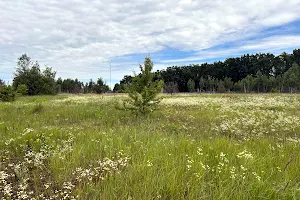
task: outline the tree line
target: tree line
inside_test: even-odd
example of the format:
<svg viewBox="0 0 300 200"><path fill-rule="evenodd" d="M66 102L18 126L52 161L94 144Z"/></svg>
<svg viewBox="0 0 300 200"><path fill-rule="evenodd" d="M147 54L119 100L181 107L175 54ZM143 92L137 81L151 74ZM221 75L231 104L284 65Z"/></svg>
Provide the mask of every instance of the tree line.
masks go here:
<svg viewBox="0 0 300 200"><path fill-rule="evenodd" d="M210 63L197 64L186 66L174 66L161 70L155 72L155 77L164 81L164 91L169 93L180 92L227 92L231 91L240 92L300 92L300 70L299 66L300 62L300 49L296 49L290 54L284 52L278 56L268 53L247 54L236 58L229 58L224 61L220 61L209 64ZM132 77L130 76L124 76L120 83L115 85L114 92L124 92L127 85L131 83Z"/></svg>
<svg viewBox="0 0 300 200"><path fill-rule="evenodd" d="M163 90L168 93L185 92L230 92L230 91L247 93L252 92L300 92L300 49L296 49L290 54L284 52L278 56L268 53L247 54L240 57L233 58L229 58L224 61L220 61L212 63L195 64L186 66L172 66L165 69L153 72L153 81L160 80L164 82ZM56 72L52 68L47 66L42 70L38 62L32 60L27 54L23 54L18 60L16 69L13 80L12 85L6 85L0 78L0 99L14 99L16 95L38 95L64 93L103 93L111 91L101 77L96 82L91 79L88 83L84 83L76 79L66 79L58 78L56 81ZM127 92L128 85L132 83L134 76L126 75L119 83L115 84L113 92ZM141 77L141 74L136 75Z"/></svg>
<svg viewBox="0 0 300 200"><path fill-rule="evenodd" d="M69 78L67 79L58 78L57 82L56 80L57 88L57 92L60 93L97 93L99 94L104 93L110 91L109 86L105 84L105 83L101 77L99 78L98 78L97 82L94 82L91 78L89 82L84 84L84 82L79 81L77 78L75 79L74 80Z"/></svg>
<svg viewBox="0 0 300 200"><path fill-rule="evenodd" d="M38 62L36 61L32 61L30 57L26 54L24 54L18 58L16 70L14 74L12 85L7 85L4 81L0 79L0 100L5 101L12 101L19 95L52 95L63 92L64 93L103 93L109 91L109 87L105 83L101 77L95 83L92 79L87 83L85 84L77 79L66 79L58 78L56 81L56 72L52 70L52 68L47 66L42 70Z"/></svg>

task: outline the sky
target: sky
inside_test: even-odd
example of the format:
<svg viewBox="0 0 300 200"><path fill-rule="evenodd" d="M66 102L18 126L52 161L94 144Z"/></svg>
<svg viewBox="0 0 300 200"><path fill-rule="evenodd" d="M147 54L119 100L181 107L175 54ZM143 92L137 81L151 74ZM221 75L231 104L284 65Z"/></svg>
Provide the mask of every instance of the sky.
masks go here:
<svg viewBox="0 0 300 200"><path fill-rule="evenodd" d="M154 63L154 70L162 69L175 65L184 65L223 60L228 57L236 57L248 53L269 52L277 55L284 51L291 53L293 49L300 48L300 0L274 0L270 1L254 0L247 1L241 0L140 0L63 0L0 0L0 78L11 83L16 66L17 58L26 53L34 60L38 61L42 67L46 65L57 71L57 77L68 78L77 78L82 81L95 80L101 76L110 86L110 76L112 85L122 79L124 75L132 75L134 71L138 72L138 64L143 63L145 57L150 56Z"/></svg>

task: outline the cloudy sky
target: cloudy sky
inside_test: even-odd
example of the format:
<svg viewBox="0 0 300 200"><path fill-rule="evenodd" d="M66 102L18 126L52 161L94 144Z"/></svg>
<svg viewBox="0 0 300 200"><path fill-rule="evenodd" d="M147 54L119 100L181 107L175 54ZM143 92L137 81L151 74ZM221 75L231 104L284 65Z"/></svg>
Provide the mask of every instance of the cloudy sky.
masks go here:
<svg viewBox="0 0 300 200"><path fill-rule="evenodd" d="M239 56L245 53L268 52L278 54L284 51L291 52L296 48L300 48L300 0L272 0L268 1L258 0L165 0L97 0L93 1L83 0L0 0L0 78L11 82L18 57L23 53L27 53L33 60L38 60L41 66L48 65L58 72L58 76L65 78L78 78L83 81L93 78L102 77L109 83L109 61L111 61L112 71L112 83L118 82L125 74L131 74L143 61L144 57L150 55L154 61L156 69L161 69L171 65L178 65L207 62L222 60L227 57Z"/></svg>

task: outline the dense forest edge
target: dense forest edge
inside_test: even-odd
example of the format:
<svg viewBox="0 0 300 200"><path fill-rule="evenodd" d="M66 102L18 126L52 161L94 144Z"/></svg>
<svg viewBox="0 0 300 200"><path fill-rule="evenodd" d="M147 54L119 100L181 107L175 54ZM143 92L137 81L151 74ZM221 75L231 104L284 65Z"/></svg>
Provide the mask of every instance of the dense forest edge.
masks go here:
<svg viewBox="0 0 300 200"><path fill-rule="evenodd" d="M168 93L183 92L218 92L222 93L227 92L241 92L245 93L252 92L265 92L299 92L300 86L300 49L295 49L291 55L285 52L277 56L269 53L246 54L240 57L234 58L229 58L222 62L222 61L215 62L211 64L207 63L184 66L174 66L155 72L156 76L156 79L161 79L165 82L164 91ZM115 85L114 91L122 92L125 91L126 85L131 83L132 76L125 76L120 82L120 84Z"/></svg>
<svg viewBox="0 0 300 200"><path fill-rule="evenodd" d="M274 93L294 93L300 91L300 49L296 49L290 54L284 52L278 56L268 53L246 54L240 57L232 58L228 58L224 61L220 61L212 63L194 64L186 66L173 66L154 72L154 81L162 79L164 83L163 92L169 93L186 92L208 92L212 93L217 92L221 93L230 92L237 92L248 93L252 92L263 93L273 92ZM64 79L60 78L56 79L56 72L47 66L42 71L38 62L32 60L27 54L23 54L18 60L17 65L12 84L7 84L0 78L0 99L7 98L15 98L15 95L36 95L66 93L103 93L110 92L121 93L126 92L126 87L132 83L133 76L127 75L114 86L113 91L111 91L108 85L100 77L96 82L91 79L88 83L84 83L76 79Z"/></svg>

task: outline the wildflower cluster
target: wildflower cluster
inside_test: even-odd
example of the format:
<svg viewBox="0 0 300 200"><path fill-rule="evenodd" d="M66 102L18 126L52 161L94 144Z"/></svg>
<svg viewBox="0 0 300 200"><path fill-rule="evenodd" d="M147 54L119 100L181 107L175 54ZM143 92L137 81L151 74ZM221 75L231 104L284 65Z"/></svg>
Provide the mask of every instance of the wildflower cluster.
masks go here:
<svg viewBox="0 0 300 200"><path fill-rule="evenodd" d="M125 154L121 151L116 154L116 157L112 157L112 159L106 158L102 160L97 161L95 165L90 165L90 167L85 169L79 168L76 169L73 173L74 180L74 184L88 184L92 182L95 182L102 181L116 173L120 173L122 169L123 169L128 166L130 158L124 155Z"/></svg>
<svg viewBox="0 0 300 200"><path fill-rule="evenodd" d="M249 152L246 150L243 151L237 154L238 159L239 158L252 159L253 159L253 155Z"/></svg>
<svg viewBox="0 0 300 200"><path fill-rule="evenodd" d="M297 130L300 130L300 118L296 116L290 116L285 114L284 112L268 110L253 110L244 112L238 110L229 112L220 115L218 119L220 122L219 124L215 125L214 130L219 134L240 139L246 140L252 137L258 138L267 136L270 137L276 137L280 138L288 136L293 137L297 132Z"/></svg>
<svg viewBox="0 0 300 200"><path fill-rule="evenodd" d="M269 109L296 108L299 103L298 97L294 95L288 95L286 94L274 96L266 95L242 95L244 96L238 95L222 96L222 98L218 98L214 97L210 94L206 94L208 95L194 96L189 95L183 96L185 95L177 95L177 97L171 98L167 98L163 99L161 103L168 106L185 106L183 107L195 106L203 108L209 108L217 106L223 109L229 110L233 110L241 108L245 109Z"/></svg>
<svg viewBox="0 0 300 200"><path fill-rule="evenodd" d="M96 103L94 102L105 104L110 104L113 102L111 101L116 101L116 100L115 96L103 95L101 96L92 94L88 94L88 95L81 96L75 95L70 95L66 98L62 99L53 100L53 105L58 105L61 103L68 103L77 104L81 104ZM126 96L119 95L118 98L121 99L125 99Z"/></svg>
<svg viewBox="0 0 300 200"><path fill-rule="evenodd" d="M71 177L61 184L55 181L50 167L50 158L55 157L64 160L68 154L73 151L74 135L68 134L60 139L56 140L44 134L38 134L32 129L27 128L16 138L7 139L3 144L6 148L0 151L0 159L1 163L0 168L0 199L71 199L77 199L78 197L75 193L76 188L89 183L103 180L116 173L120 173L120 171L128 165L129 159L122 151L116 154L116 157L108 158L98 161L87 169L78 168L73 172Z"/></svg>
<svg viewBox="0 0 300 200"><path fill-rule="evenodd" d="M55 199L54 196L49 195L52 191L50 187L52 181L51 178L51 172L49 166L49 158L55 155L61 154L63 152L72 151L73 136L71 135L62 140L56 144L51 143L47 143L47 141L52 139L42 134L35 134L33 129L27 127L18 137L9 139L4 142L6 149L1 151L0 182L0 197L7 199L36 199L37 197L42 198ZM35 184L42 185L46 185L49 183L48 187L44 188L41 190L34 187Z"/></svg>
<svg viewBox="0 0 300 200"><path fill-rule="evenodd" d="M211 153L205 154L203 150L199 147L197 151L197 156L193 158L187 155L186 154L187 160L187 164L186 164L188 172L192 172L196 178L205 178L205 180L210 179L218 179L218 181L225 181L231 180L235 181L249 179L254 179L261 182L261 178L260 174L264 172L259 172L254 169L250 170L251 166L245 167L249 164L246 160L252 160L254 157L252 153L246 150L240 152L235 155L238 160L235 159L230 162L229 157L233 157L222 152L212 157ZM244 164L237 164L242 163Z"/></svg>

